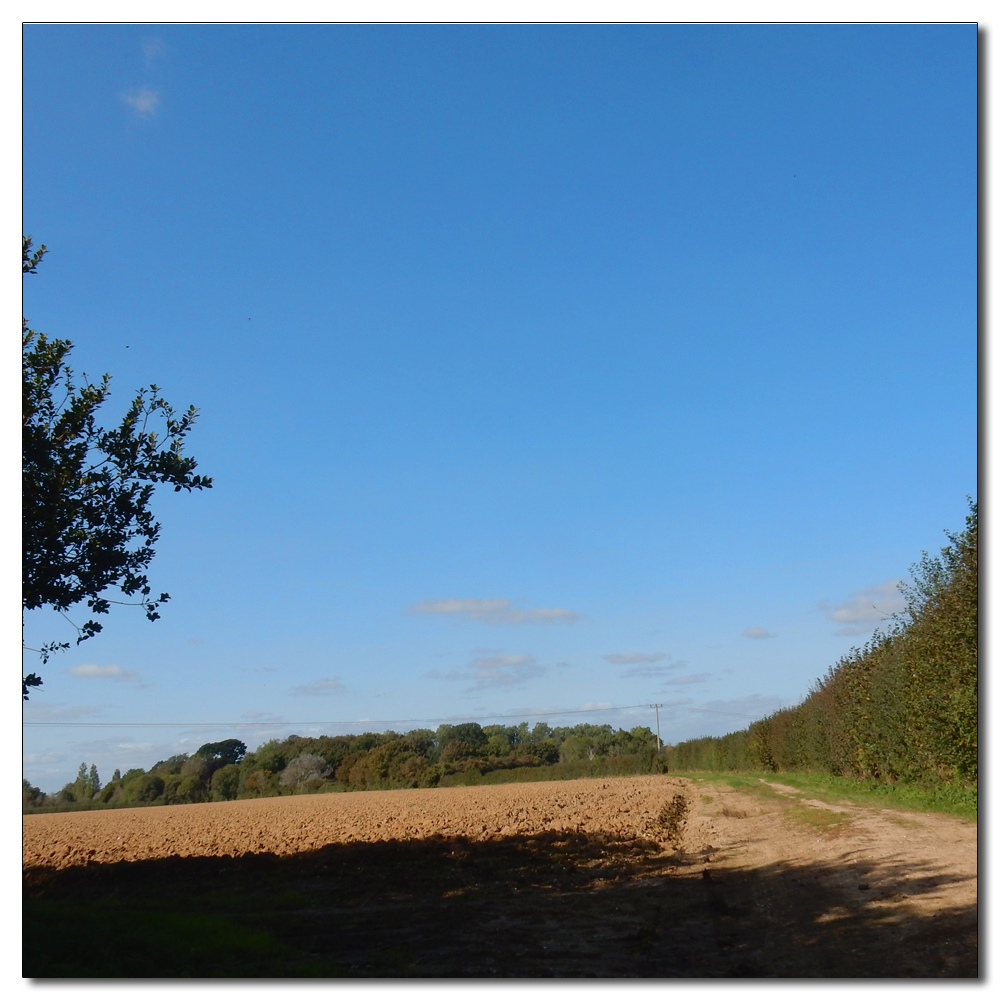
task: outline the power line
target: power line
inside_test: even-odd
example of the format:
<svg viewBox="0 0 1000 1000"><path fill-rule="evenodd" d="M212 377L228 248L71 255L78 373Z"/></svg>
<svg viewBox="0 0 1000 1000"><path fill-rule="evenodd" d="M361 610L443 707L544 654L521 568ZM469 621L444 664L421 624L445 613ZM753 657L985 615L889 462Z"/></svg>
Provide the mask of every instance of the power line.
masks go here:
<svg viewBox="0 0 1000 1000"><path fill-rule="evenodd" d="M306 727L354 725L386 725L390 724L471 721L507 718L516 719L622 711L651 707L648 703L640 705L609 707L580 710L569 710L545 712L489 715L472 718L468 716L427 718L423 719L355 720L304 722L264 721L218 722L41 722L23 721L22 725L28 727L127 728L212 728ZM698 708L687 708L686 710L742 718L753 719L757 716Z"/></svg>
<svg viewBox="0 0 1000 1000"><path fill-rule="evenodd" d="M90 727L217 727L300 726L304 727L350 725L383 725L403 723L437 722L450 721L481 721L497 718L517 718L580 714L626 710L647 707L644 705L608 707L594 709L557 711L533 713L520 713L513 715L498 714L472 718L468 716L436 717L421 719L402 719L376 720L370 719L308 722L254 721L206 723L138 722L134 723L122 722L23 722L24 726L43 726L54 727L67 726Z"/></svg>

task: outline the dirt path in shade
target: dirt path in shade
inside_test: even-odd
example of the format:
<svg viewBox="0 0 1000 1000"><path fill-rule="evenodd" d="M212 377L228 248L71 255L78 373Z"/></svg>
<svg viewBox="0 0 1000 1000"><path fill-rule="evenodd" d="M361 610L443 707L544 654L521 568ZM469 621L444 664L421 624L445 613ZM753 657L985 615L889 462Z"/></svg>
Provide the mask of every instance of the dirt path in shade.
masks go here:
<svg viewBox="0 0 1000 1000"><path fill-rule="evenodd" d="M642 977L646 978L821 977L973 977L977 975L977 824L937 815L805 800L796 790L772 783L753 792L663 775L512 785L301 796L198 805L26 816L24 846L26 897L31 905L99 914L126 913L134 925L150 914L186 913L221 919L270 935L286 956L283 975L343 975L353 977ZM56 943L26 956L25 976L50 976ZM176 966L175 976L225 975L208 958ZM170 976L169 971L145 971L141 956L125 970L80 975ZM47 910L51 939L59 910Z"/></svg>

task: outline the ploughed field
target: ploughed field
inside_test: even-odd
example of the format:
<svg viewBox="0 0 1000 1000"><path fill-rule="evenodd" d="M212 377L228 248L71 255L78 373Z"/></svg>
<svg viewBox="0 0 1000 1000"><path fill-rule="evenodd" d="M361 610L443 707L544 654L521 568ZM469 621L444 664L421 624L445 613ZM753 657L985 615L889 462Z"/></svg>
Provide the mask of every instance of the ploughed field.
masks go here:
<svg viewBox="0 0 1000 1000"><path fill-rule="evenodd" d="M436 836L489 840L561 830L623 838L656 838L666 788L662 778L629 778L438 789L357 792L241 800L217 803L26 816L23 863L56 867L169 857L218 856L270 852L283 857L333 844L397 840L410 841Z"/></svg>
<svg viewBox="0 0 1000 1000"><path fill-rule="evenodd" d="M297 796L204 804L24 816L25 977L177 978L192 977L630 977L661 978L798 977L976 977L976 825L950 817L811 801L778 784L747 791L660 775L488 786Z"/></svg>

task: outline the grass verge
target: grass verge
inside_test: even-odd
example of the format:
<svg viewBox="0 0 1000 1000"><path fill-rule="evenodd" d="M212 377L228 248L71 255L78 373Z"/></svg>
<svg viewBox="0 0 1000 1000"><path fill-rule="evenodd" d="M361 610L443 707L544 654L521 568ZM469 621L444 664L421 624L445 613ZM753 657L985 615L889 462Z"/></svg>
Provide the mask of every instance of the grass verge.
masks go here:
<svg viewBox="0 0 1000 1000"><path fill-rule="evenodd" d="M940 812L976 822L978 816L978 788L953 785L926 786L908 783L893 784L853 779L821 774L801 773L728 772L672 771L672 775L686 777L698 782L715 782L727 784L742 791L751 791L766 798L779 795L762 782L774 782L795 788L808 797L829 801L848 801L854 804L926 812Z"/></svg>

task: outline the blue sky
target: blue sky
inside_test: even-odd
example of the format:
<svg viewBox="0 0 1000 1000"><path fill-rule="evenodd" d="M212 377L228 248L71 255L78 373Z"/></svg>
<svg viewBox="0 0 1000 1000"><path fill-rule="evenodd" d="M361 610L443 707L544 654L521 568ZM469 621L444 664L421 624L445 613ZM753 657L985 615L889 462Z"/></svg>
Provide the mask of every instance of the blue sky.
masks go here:
<svg viewBox="0 0 1000 1000"><path fill-rule="evenodd" d="M25 777L49 791L72 779L81 760L97 763L102 777L235 734L253 746L273 736L408 728L454 719L651 724L656 701L666 742L729 731L804 696L811 684L900 604L893 584L962 522L976 483L976 30L974 25L32 26L25 28L24 229L52 251L26 284L24 311L34 328L73 340L76 370L114 375L109 423L139 386L155 382L174 405L201 408L188 448L215 489L156 500L163 529L150 583L173 596L154 625L134 609L115 608L100 636L38 667L46 683L25 707L26 721L127 724L25 728ZM26 620L27 645L72 634L56 616L35 613Z"/></svg>

